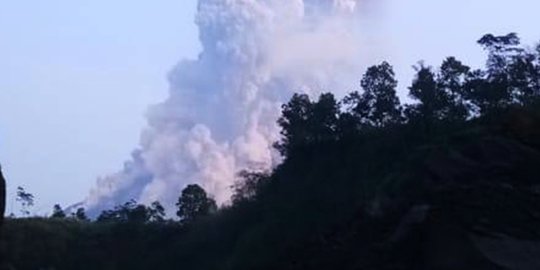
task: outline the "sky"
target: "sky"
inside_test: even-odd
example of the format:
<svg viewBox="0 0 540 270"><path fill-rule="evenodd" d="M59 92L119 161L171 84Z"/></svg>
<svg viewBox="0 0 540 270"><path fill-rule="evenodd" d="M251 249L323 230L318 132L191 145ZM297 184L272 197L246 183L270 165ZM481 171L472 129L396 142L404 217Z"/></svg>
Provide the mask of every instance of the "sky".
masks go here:
<svg viewBox="0 0 540 270"><path fill-rule="evenodd" d="M200 49L194 18L196 0L115 1L95 0L70 1L0 0L0 162L8 179L8 194L13 195L17 186L22 186L36 197L35 214L46 214L56 202L66 206L83 199L98 178L119 170L132 151L138 144L140 131L145 125L145 114L148 106L164 99L167 94L166 74L180 59L196 57ZM423 59L427 64L438 65L445 56L453 55L474 66L480 66L484 60L483 52L474 42L486 33L502 34L518 32L526 45L540 41L539 20L540 1L534 0L380 0L365 12L361 32L365 32L367 38L364 44L373 53L365 64L375 64L385 59L395 65L403 96L413 73L411 66ZM14 199L12 195L8 199L8 213L16 210Z"/></svg>
<svg viewBox="0 0 540 270"><path fill-rule="evenodd" d="M166 0L144 1L117 0L113 1L91 0L74 1L62 0L41 1L29 0L0 0L0 160L8 180L8 193L13 194L17 186L23 186L36 197L35 212L40 213L49 211L54 203L60 203L65 206L83 199L98 177L117 171L138 143L140 131L145 123L144 115L148 106L165 98L167 90L166 73L181 58L197 56L199 45L193 19L196 1L174 1ZM9 214L13 198L7 204Z"/></svg>

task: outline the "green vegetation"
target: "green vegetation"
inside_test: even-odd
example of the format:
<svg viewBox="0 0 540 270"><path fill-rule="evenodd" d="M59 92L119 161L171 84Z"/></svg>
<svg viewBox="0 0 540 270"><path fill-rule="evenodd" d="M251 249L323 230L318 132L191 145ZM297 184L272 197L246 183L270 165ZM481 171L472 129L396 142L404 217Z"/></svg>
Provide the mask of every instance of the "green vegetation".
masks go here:
<svg viewBox="0 0 540 270"><path fill-rule="evenodd" d="M339 102L330 92L313 101L307 95L295 94L284 107L278 123L282 130L282 140L274 145L284 157L283 163L269 172L240 172L231 205L218 209L200 186L190 185L179 195L177 214L181 221L166 220L164 208L157 202L145 207L132 201L102 213L96 221L89 221L81 208L70 218L57 206L51 218L6 219L1 237L0 248L7 269L245 269L539 269L540 229L540 122L540 50L530 51L521 46L515 33L504 36L487 35L478 41L488 52L487 68L475 71L451 56L437 69L420 64L409 90L414 103L402 105L396 95L397 83L391 66L386 62L368 69L361 81L362 92L353 92Z"/></svg>

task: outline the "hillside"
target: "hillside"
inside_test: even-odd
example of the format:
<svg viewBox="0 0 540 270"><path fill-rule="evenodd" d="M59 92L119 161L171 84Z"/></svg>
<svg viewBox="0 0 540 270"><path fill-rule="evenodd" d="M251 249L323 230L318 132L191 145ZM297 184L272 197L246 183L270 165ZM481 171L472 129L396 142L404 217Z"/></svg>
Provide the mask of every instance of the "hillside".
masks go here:
<svg viewBox="0 0 540 270"><path fill-rule="evenodd" d="M56 265L55 269L146 269L153 267L160 269L305 269L451 269L538 269L540 249L540 185L536 170L540 167L540 114L538 110L510 109L494 120L485 118L471 122L450 131L436 132L429 139L416 137L416 132L406 127L359 140L338 141L304 149L288 159L276 170L255 200L247 199L213 216L184 227L175 223L153 224L97 224L66 220L32 219L8 219L3 232L2 250L9 260L16 263L16 269L35 269L41 265Z"/></svg>

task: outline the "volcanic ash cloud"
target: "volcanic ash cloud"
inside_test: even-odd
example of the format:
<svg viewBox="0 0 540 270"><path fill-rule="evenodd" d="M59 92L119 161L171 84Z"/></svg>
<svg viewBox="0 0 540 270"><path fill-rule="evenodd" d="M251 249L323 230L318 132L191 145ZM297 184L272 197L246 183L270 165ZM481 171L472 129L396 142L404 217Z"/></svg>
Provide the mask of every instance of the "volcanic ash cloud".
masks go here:
<svg viewBox="0 0 540 270"><path fill-rule="evenodd" d="M142 132L140 145L131 158L119 172L100 179L85 201L85 206L95 213L133 199L146 203L159 200L171 209L182 190L188 183L198 183L214 196L219 203L226 203L232 193L230 187L236 179L237 172L244 169L267 169L279 162L280 158L271 146L279 138L279 130L275 124L280 112L280 106L295 92L303 92L315 96L322 91L341 90L350 90L358 78L361 43L356 20L359 15L357 2L350 0L199 0L196 18L202 50L197 59L180 61L168 75L170 85L169 96L165 101L150 108L147 117L149 126Z"/></svg>

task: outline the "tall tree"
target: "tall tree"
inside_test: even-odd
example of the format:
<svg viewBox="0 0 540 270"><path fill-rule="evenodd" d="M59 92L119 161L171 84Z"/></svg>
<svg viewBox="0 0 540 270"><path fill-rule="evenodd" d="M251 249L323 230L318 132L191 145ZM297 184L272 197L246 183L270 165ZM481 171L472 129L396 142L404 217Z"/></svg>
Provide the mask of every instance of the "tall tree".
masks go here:
<svg viewBox="0 0 540 270"><path fill-rule="evenodd" d="M313 104L311 114L308 118L309 124L309 133L310 143L317 142L326 141L334 139L337 127L337 119L339 111L339 107L337 101L332 93L324 93L319 96L318 101Z"/></svg>
<svg viewBox="0 0 540 270"><path fill-rule="evenodd" d="M446 118L448 114L449 110L450 97L445 91L441 91L438 87L435 75L431 68L421 64L416 67L417 73L409 90L409 96L418 102L417 104L409 105L406 112L407 116L410 121L419 121L428 126L432 125L436 121Z"/></svg>
<svg viewBox="0 0 540 270"><path fill-rule="evenodd" d="M329 93L322 93L316 102L312 102L308 96L304 94L295 94L288 103L282 106L282 115L278 120L278 124L281 128L281 133L282 137L281 141L275 144L276 150L277 148L284 157L293 149L305 145L335 139L338 122L339 106L333 94Z"/></svg>
<svg viewBox="0 0 540 270"><path fill-rule="evenodd" d="M532 53L534 56L534 67L535 65L534 72L535 75L532 80L533 84L533 88L535 97L537 100L540 96L540 42L536 47L534 52Z"/></svg>
<svg viewBox="0 0 540 270"><path fill-rule="evenodd" d="M208 215L216 211L217 207L216 202L211 198L209 198L207 194L203 188L195 184L191 184L186 187L183 191L176 204L178 208L177 215L181 220L187 222L192 221L200 217Z"/></svg>
<svg viewBox="0 0 540 270"><path fill-rule="evenodd" d="M488 52L487 69L489 76L494 76L501 75L506 72L509 65L513 60L513 56L521 54L523 51L523 49L519 47L520 43L520 39L516 33L510 33L503 36L495 36L491 34L485 34L482 38L478 40L478 44L480 45Z"/></svg>
<svg viewBox="0 0 540 270"><path fill-rule="evenodd" d="M278 120L278 124L281 128L281 132L282 138L280 142L275 145L276 147L282 155L286 156L290 149L294 148L302 144L307 140L309 140L309 131L310 125L309 121L313 110L313 105L308 95L304 94L294 94L288 103L282 106L282 115Z"/></svg>
<svg viewBox="0 0 540 270"><path fill-rule="evenodd" d="M347 96L343 101L349 108L349 112L355 117L360 125L367 125L375 127L382 127L401 122L401 115L402 111L399 99L396 94L397 81L392 67L388 62L384 62L379 65L370 67L364 75L361 81L361 85L363 93L354 92Z"/></svg>
<svg viewBox="0 0 540 270"><path fill-rule="evenodd" d="M453 57L449 57L444 60L440 68L437 78L438 89L445 92L448 97L446 99L448 103L447 119L451 121L462 121L466 120L470 113L470 109L467 100L466 100L465 85L466 78L470 71L470 67L467 66Z"/></svg>
<svg viewBox="0 0 540 270"><path fill-rule="evenodd" d="M5 213L6 199L6 183L5 179L3 175L1 165L0 168L0 226L2 225Z"/></svg>
<svg viewBox="0 0 540 270"><path fill-rule="evenodd" d="M401 119L401 108L399 100L396 94L397 81L392 67L388 62L383 62L382 64L375 66L369 68L361 81L361 85L364 91L365 100L368 100L370 106L368 118L372 125L378 127L383 127L389 124L399 123Z"/></svg>
<svg viewBox="0 0 540 270"><path fill-rule="evenodd" d="M537 59L536 53L524 50L514 56L508 68L508 75L512 91L516 99L522 104L528 103L540 95L540 70L538 64L536 63Z"/></svg>
<svg viewBox="0 0 540 270"><path fill-rule="evenodd" d="M473 83L468 85L469 95L474 104L479 107L481 113L486 113L501 108L503 108L519 100L521 88L516 85L515 79L519 76L512 76L510 71L513 66L520 65L520 61L516 62L525 51L519 47L520 43L519 37L515 33L511 33L503 36L495 36L491 34L484 35L478 42L488 54L487 69L485 73L475 72L469 80ZM484 79L486 81L479 84L479 79ZM485 76L482 78L478 76L483 75Z"/></svg>

